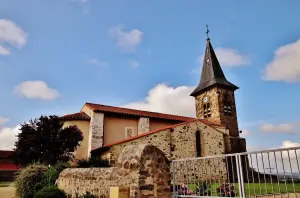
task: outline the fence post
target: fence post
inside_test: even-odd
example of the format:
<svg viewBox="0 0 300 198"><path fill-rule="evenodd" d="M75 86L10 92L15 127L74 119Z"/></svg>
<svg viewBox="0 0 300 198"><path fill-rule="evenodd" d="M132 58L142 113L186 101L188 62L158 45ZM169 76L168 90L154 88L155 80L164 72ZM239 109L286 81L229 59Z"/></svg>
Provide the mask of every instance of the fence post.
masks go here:
<svg viewBox="0 0 300 198"><path fill-rule="evenodd" d="M175 181L175 172L174 163L176 162L172 161L172 166L171 164L172 168L171 166L172 170L172 178L173 188L172 197L176 198L174 197L176 197L175 194L176 189L175 188L175 184L176 186Z"/></svg>
<svg viewBox="0 0 300 198"><path fill-rule="evenodd" d="M243 172L241 160L241 156L242 155L238 154L236 156L236 166L238 178L239 191L240 197L245 198L244 183Z"/></svg>

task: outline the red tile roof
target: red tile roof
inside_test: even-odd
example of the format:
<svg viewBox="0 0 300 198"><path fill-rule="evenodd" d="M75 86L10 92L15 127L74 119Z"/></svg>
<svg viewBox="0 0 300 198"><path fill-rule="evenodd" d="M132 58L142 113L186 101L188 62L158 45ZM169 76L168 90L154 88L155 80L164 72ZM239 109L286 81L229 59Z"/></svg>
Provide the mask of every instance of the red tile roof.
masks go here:
<svg viewBox="0 0 300 198"><path fill-rule="evenodd" d="M123 114L128 115L132 115L145 117L152 118L163 119L175 121L186 121L194 119L196 119L191 117L180 116L168 114L154 112L146 111L139 110L126 108L110 106L98 104L88 103L84 104L92 110L95 111L105 112Z"/></svg>
<svg viewBox="0 0 300 198"><path fill-rule="evenodd" d="M0 163L0 171L17 171L21 168L13 163Z"/></svg>
<svg viewBox="0 0 300 198"><path fill-rule="evenodd" d="M61 117L59 117L63 120L90 120L90 118L86 113L82 112L79 112L77 113L65 115Z"/></svg>
<svg viewBox="0 0 300 198"><path fill-rule="evenodd" d="M138 139L138 138L152 134L165 130L173 128L178 126L187 124L191 122L197 121L197 120L203 123L212 127L216 126L219 127L226 127L223 125L219 124L209 121L201 119L197 119L195 118L188 121L180 123L166 127L150 131L139 135L135 136L119 141L109 144L102 146L105 147L111 147L111 146L126 142L130 141L134 139ZM93 151L99 149L103 147L98 147L100 148L93 149Z"/></svg>

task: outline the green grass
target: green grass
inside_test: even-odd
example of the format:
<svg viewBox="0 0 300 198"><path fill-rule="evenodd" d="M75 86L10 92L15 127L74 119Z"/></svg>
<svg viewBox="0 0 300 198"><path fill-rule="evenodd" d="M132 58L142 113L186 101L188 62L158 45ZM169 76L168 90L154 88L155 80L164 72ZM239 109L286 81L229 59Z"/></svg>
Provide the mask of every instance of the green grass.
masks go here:
<svg viewBox="0 0 300 198"><path fill-rule="evenodd" d="M245 183L244 187L245 189L245 195L248 196L255 196L271 194L277 194L294 193L294 186L295 188L295 192L296 192L300 193L300 183L295 183L293 188L293 183L287 183L285 187L285 183L279 183L279 187L277 183L273 183L273 185L270 183L260 183L262 184L256 183ZM211 188L212 196L217 196L217 192L216 190L220 185L217 183L213 183L215 184L211 184ZM188 186L194 193L196 188L196 187L195 183ZM235 188L235 192L239 195L239 188L237 183L234 184Z"/></svg>
<svg viewBox="0 0 300 198"><path fill-rule="evenodd" d="M0 182L0 187L7 187L13 182Z"/></svg>

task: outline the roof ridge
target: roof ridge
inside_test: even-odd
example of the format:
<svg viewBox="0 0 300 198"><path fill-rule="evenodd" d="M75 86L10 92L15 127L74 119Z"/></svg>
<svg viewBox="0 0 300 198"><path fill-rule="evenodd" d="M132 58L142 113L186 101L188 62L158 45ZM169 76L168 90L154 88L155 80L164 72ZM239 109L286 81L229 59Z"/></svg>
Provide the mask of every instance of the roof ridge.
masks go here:
<svg viewBox="0 0 300 198"><path fill-rule="evenodd" d="M117 108L125 110L137 111L141 112L152 113L164 115L175 116L185 118L189 118L194 119L194 117L183 116L181 115L170 114L158 112L153 111L149 111L136 109L124 107L114 106L101 104L93 103L86 102L85 104L88 105L95 105L102 106L106 107Z"/></svg>

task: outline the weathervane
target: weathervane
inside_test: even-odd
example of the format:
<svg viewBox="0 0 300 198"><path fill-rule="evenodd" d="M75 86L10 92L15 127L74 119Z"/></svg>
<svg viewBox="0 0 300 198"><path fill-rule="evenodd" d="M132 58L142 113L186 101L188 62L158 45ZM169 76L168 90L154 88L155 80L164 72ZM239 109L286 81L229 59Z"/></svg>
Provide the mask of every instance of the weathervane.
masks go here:
<svg viewBox="0 0 300 198"><path fill-rule="evenodd" d="M206 28L207 28L206 32L207 36L207 39L209 39L209 35L207 34L211 31L208 29L208 25L206 23Z"/></svg>

